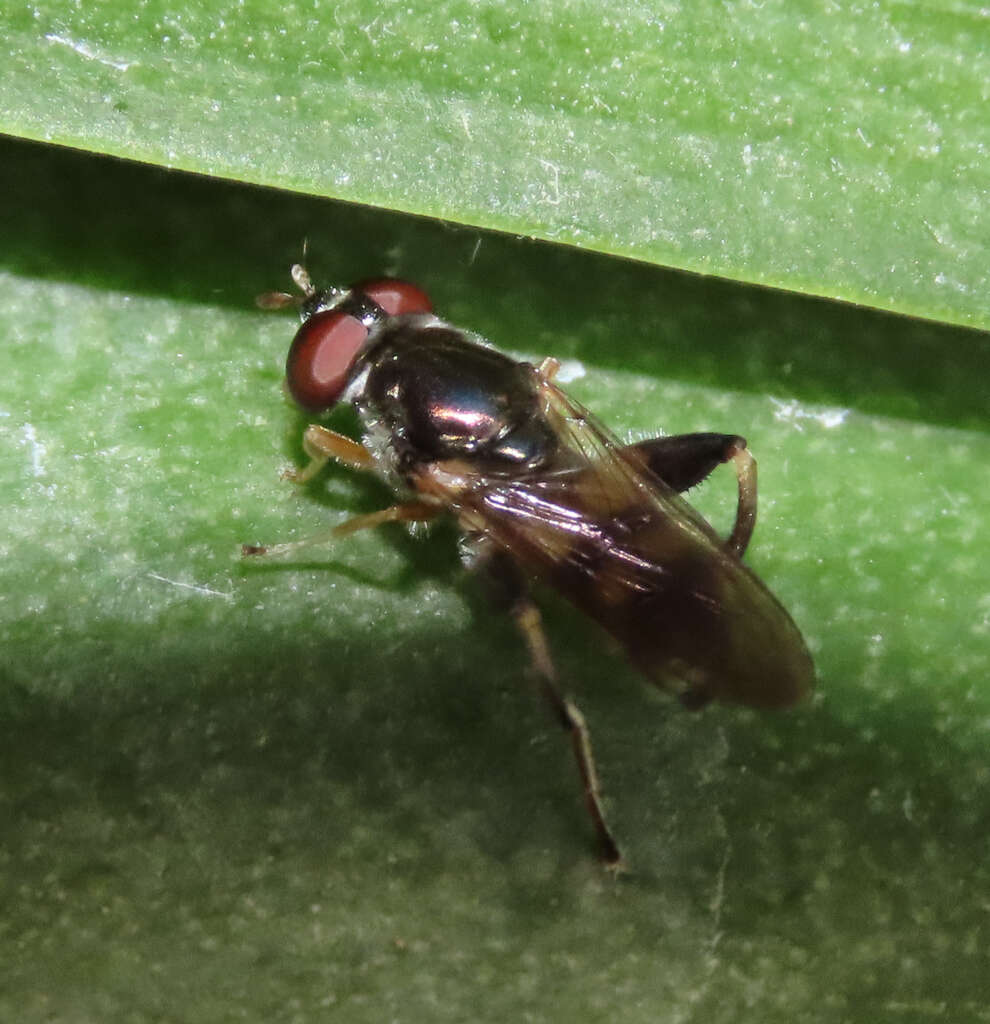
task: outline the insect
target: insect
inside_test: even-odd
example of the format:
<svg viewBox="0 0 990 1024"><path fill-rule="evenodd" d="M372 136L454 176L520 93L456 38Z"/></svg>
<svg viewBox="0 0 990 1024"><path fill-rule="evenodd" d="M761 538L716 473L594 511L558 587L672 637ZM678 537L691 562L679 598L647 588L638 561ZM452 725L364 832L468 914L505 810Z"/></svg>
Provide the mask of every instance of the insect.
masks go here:
<svg viewBox="0 0 990 1024"><path fill-rule="evenodd" d="M535 365L505 356L484 339L436 317L427 294L409 282L391 279L368 280L346 289L316 289L302 265L291 270L302 297L276 292L258 298L266 309L298 304L302 321L289 350L286 371L287 389L302 408L320 414L343 402L354 405L365 430L360 442L316 424L308 426L302 442L310 463L290 477L306 482L331 460L380 473L403 496L397 505L345 521L332 531L339 536L387 522L425 521L449 513L462 529L468 564L494 578L525 640L539 690L571 741L602 860L610 867L622 866L621 852L605 818L588 728L577 706L561 691L529 583L536 581L554 588L613 636L646 678L675 693L686 708L698 709L714 699L763 708L790 706L812 690L813 662L800 633L785 609L741 559L756 524L756 465L742 436L701 432L621 444L553 382L559 364L551 358ZM679 494L731 461L739 479L735 525L725 541ZM299 545L243 548L248 555L288 553Z"/></svg>

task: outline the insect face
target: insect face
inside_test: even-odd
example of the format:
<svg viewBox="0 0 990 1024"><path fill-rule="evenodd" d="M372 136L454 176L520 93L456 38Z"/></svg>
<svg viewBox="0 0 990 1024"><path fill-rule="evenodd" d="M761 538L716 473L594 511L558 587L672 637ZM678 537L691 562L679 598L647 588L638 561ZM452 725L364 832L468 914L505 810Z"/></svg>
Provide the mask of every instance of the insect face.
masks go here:
<svg viewBox="0 0 990 1024"><path fill-rule="evenodd" d="M289 350L286 367L286 380L291 395L302 408L315 413L327 411L337 403L346 385L355 357L367 339L370 328L398 315L431 312L431 302L422 290L410 283L391 279L378 279L361 283L342 293L335 290L310 293L300 305L303 321Z"/></svg>

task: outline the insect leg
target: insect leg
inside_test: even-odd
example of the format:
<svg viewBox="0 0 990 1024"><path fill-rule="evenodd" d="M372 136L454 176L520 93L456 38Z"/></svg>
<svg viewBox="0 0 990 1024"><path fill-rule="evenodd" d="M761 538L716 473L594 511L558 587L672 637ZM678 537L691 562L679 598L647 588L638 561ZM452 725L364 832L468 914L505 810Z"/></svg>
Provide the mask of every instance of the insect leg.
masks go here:
<svg viewBox="0 0 990 1024"><path fill-rule="evenodd" d="M369 451L361 444L348 437L312 423L305 431L303 439L303 448L310 461L300 470L288 471L283 474L285 478L301 484L310 481L331 459L353 468L368 470L374 468L375 460Z"/></svg>
<svg viewBox="0 0 990 1024"><path fill-rule="evenodd" d="M755 524L757 497L756 463L741 436L712 433L694 433L651 439L629 446L626 450L635 452L644 459L649 468L676 491L685 491L703 480L719 465L730 461L734 462L738 480L739 496L735 523L731 534L725 543L726 548L741 558L749 543Z"/></svg>
<svg viewBox="0 0 990 1024"><path fill-rule="evenodd" d="M736 435L713 433L693 433L648 439L628 446L625 450L637 453L645 459L649 469L676 491L683 492L701 482L716 468L733 458L735 450L746 445L745 439Z"/></svg>
<svg viewBox="0 0 990 1024"><path fill-rule="evenodd" d="M320 534L300 541L271 545L242 545L242 555L278 557L323 544L337 537L392 521L408 521L431 518L439 513L437 507L416 501L355 517ZM314 424L307 427L303 439L303 448L309 459L308 465L297 471L286 471L282 477L300 484L308 482L332 459L356 469L371 470L375 464L373 456L363 445L343 435Z"/></svg>
<svg viewBox="0 0 990 1024"><path fill-rule="evenodd" d="M422 522L431 520L444 512L443 506L420 501L412 501L402 504L385 508L375 512L356 516L334 527L332 532L333 536L343 536L390 522L409 522L418 521Z"/></svg>
<svg viewBox="0 0 990 1024"><path fill-rule="evenodd" d="M605 819L599 779L592 751L589 729L579 708L559 691L557 675L543 628L540 613L528 592L525 581L508 556L483 544L474 549L473 568L483 569L490 587L490 595L496 602L507 606L526 643L535 672L538 689L554 717L569 736L583 787L586 805L595 831L602 860L610 870L621 871L625 865L618 845Z"/></svg>
<svg viewBox="0 0 990 1024"><path fill-rule="evenodd" d="M260 556L277 557L293 553L306 548L313 547L356 532L390 522L426 521L434 518L445 510L441 506L418 501L411 501L406 503L353 517L323 533L300 541L271 545L242 545L243 556Z"/></svg>
<svg viewBox="0 0 990 1024"><path fill-rule="evenodd" d="M548 383L552 382L560 368L560 361L553 357L545 357L539 364L536 369L538 376Z"/></svg>
<svg viewBox="0 0 990 1024"><path fill-rule="evenodd" d="M512 609L512 614L526 642L538 679L540 692L557 720L570 737L575 758L583 786L586 805L595 830L602 860L611 870L622 870L624 866L622 855L605 819L599 779L591 746L590 733L583 715L577 706L558 690L555 667L550 655L539 611L529 595L517 599Z"/></svg>
<svg viewBox="0 0 990 1024"><path fill-rule="evenodd" d="M726 548L741 558L747 547L755 526L757 502L757 463L743 442L732 454L737 474L739 498L737 508L736 522L732 532L725 544Z"/></svg>

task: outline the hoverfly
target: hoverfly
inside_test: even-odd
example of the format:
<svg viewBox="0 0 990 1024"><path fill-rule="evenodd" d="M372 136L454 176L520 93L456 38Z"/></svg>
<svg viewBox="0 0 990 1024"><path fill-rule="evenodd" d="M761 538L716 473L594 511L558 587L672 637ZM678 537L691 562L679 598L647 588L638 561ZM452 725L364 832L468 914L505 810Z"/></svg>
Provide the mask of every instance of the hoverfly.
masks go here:
<svg viewBox="0 0 990 1024"><path fill-rule="evenodd" d="M606 822L588 729L579 709L561 692L529 583L549 584L613 636L647 679L677 694L683 706L696 710L714 699L757 707L787 707L811 692L814 675L812 659L790 615L741 559L755 526L757 468L742 436L712 433L660 437L624 446L553 382L559 364L548 358L538 365L512 360L483 339L435 316L428 295L408 282L392 279L366 280L347 289L316 289L302 265L291 270L302 297L273 292L258 298L265 309L298 304L302 321L289 350L286 371L288 391L302 408L319 414L344 401L355 406L365 431L361 442L314 424L303 435L308 465L290 477L306 482L331 460L382 474L403 497L397 505L338 524L332 533L342 535L388 522L424 521L451 513L463 532L469 565L494 575L528 646L540 691L571 740L602 859L613 868L622 864L619 848ZM734 464L739 482L735 526L726 541L679 495L728 461ZM283 554L299 545L244 546L244 554Z"/></svg>

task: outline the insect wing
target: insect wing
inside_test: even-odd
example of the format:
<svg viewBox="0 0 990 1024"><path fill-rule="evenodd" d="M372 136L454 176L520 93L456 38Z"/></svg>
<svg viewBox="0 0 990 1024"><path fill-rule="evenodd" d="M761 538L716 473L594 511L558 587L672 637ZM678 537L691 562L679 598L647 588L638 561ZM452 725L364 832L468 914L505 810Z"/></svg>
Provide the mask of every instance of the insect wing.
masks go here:
<svg viewBox="0 0 990 1024"><path fill-rule="evenodd" d="M784 608L757 577L729 551L705 519L642 463L633 450L625 449L577 403L549 381L540 380L547 414L561 442L561 456L552 466L513 478L483 477L450 501L496 545L509 553L530 574L553 586L616 638L642 672L662 687L679 690L686 705L699 706L714 698L758 707L787 706L811 691L814 668L800 633Z"/></svg>

